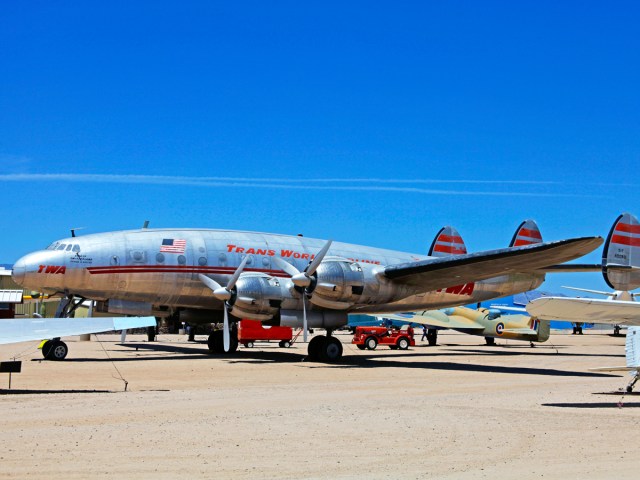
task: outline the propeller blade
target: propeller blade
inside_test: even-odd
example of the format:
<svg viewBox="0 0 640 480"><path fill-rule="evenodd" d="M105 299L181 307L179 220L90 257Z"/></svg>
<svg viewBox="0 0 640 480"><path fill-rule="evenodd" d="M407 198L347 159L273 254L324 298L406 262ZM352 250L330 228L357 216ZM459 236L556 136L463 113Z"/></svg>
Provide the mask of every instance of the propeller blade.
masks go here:
<svg viewBox="0 0 640 480"><path fill-rule="evenodd" d="M314 259L309 265L305 272L310 278L313 274L320 264L328 251L332 243L332 240L328 240L327 242L314 258Z"/></svg>
<svg viewBox="0 0 640 480"><path fill-rule="evenodd" d="M306 306L306 302L305 298L307 294L303 293L303 340L306 344L307 340L307 330L308 332L307 324Z"/></svg>
<svg viewBox="0 0 640 480"><path fill-rule="evenodd" d="M301 273L299 270L298 270L292 265L281 258L279 257L273 257L273 259L272 259L281 269L292 277Z"/></svg>
<svg viewBox="0 0 640 480"><path fill-rule="evenodd" d="M212 292L218 289L222 288L221 285L214 280L202 274L197 275L201 281L210 289L212 290Z"/></svg>
<svg viewBox="0 0 640 480"><path fill-rule="evenodd" d="M248 255L244 257L244 258L232 276L229 282L226 287L228 291L232 290L235 285L245 266L249 259Z"/></svg>
<svg viewBox="0 0 640 480"><path fill-rule="evenodd" d="M228 307L225 302L224 309L223 334L223 340L224 352L228 352L230 348L230 334L229 330L228 311Z"/></svg>

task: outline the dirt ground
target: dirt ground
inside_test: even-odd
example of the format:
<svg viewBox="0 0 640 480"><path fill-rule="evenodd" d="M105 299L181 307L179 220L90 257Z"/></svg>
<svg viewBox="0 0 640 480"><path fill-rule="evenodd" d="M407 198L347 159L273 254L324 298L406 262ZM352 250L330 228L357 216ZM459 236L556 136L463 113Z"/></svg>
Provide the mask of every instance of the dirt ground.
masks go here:
<svg viewBox="0 0 640 480"><path fill-rule="evenodd" d="M89 342L67 339L71 351L65 362L42 361L34 343L0 346L0 360L21 356L23 373L13 375L11 391L7 389L8 374L0 374L0 413L2 420L0 478L191 478L606 478L637 479L640 462L636 449L640 441L640 397L619 392L628 382L628 376L588 371L591 367L624 365L624 338L591 332L581 336L553 335L550 342L531 349L526 343L498 341L497 347L485 346L483 338L442 332L435 348L422 343L407 351L388 350L361 351L349 344L350 334L339 335L345 347L344 360L334 366L305 361L306 345L299 343L288 349L265 343L230 356L209 356L203 343L188 343L185 336L166 335L149 344L144 336L129 336L125 345L119 345L119 336L101 336Z"/></svg>

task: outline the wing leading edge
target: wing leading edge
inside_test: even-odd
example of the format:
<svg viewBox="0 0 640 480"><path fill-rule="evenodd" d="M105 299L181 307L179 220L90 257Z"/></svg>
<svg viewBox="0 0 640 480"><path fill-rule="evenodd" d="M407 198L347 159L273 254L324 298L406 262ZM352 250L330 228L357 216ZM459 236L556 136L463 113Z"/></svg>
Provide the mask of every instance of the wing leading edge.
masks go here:
<svg viewBox="0 0 640 480"><path fill-rule="evenodd" d="M585 298L555 297L542 297L529 303L526 307L528 313L540 319L549 320L563 320L573 322L582 322L627 325L640 325L640 302Z"/></svg>
<svg viewBox="0 0 640 480"><path fill-rule="evenodd" d="M92 317L90 318L25 318L0 320L0 344L7 344L84 334L96 333L115 330L123 330L157 325L155 317Z"/></svg>
<svg viewBox="0 0 640 480"><path fill-rule="evenodd" d="M580 257L594 250L603 243L602 237L584 237L579 238L493 250L450 257L436 258L409 263L387 266L384 270L384 275L395 282L419 287L425 291L430 291L470 282L478 281L506 274L521 272L534 272L549 266L569 261Z"/></svg>

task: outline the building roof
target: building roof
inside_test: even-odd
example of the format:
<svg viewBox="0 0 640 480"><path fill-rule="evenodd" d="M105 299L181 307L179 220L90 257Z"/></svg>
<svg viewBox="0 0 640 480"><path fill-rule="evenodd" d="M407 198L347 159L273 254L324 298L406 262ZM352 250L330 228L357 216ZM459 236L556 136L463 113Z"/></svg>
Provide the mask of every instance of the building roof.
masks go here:
<svg viewBox="0 0 640 480"><path fill-rule="evenodd" d="M0 290L0 303L22 303L23 299L23 290L8 290Z"/></svg>

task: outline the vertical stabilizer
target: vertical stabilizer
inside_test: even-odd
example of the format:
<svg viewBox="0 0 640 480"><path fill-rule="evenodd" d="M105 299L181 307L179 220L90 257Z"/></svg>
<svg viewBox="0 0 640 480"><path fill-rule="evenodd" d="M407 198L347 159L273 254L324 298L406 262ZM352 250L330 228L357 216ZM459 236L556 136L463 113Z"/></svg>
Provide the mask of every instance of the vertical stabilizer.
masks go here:
<svg viewBox="0 0 640 480"><path fill-rule="evenodd" d="M509 246L514 247L540 243L542 242L542 237L539 228L534 220L525 220L518 226Z"/></svg>
<svg viewBox="0 0 640 480"><path fill-rule="evenodd" d="M627 367L636 367L640 366L640 327L628 327L626 337L626 346L625 350Z"/></svg>
<svg viewBox="0 0 640 480"><path fill-rule="evenodd" d="M603 250L602 269L605 281L612 289L627 291L640 287L640 224L635 216L629 213L624 213L619 216L614 223L608 236Z"/></svg>
<svg viewBox="0 0 640 480"><path fill-rule="evenodd" d="M429 256L438 257L444 257L454 255L466 254L467 250L463 240L457 230L450 226L445 226L437 233L432 243L428 253Z"/></svg>

